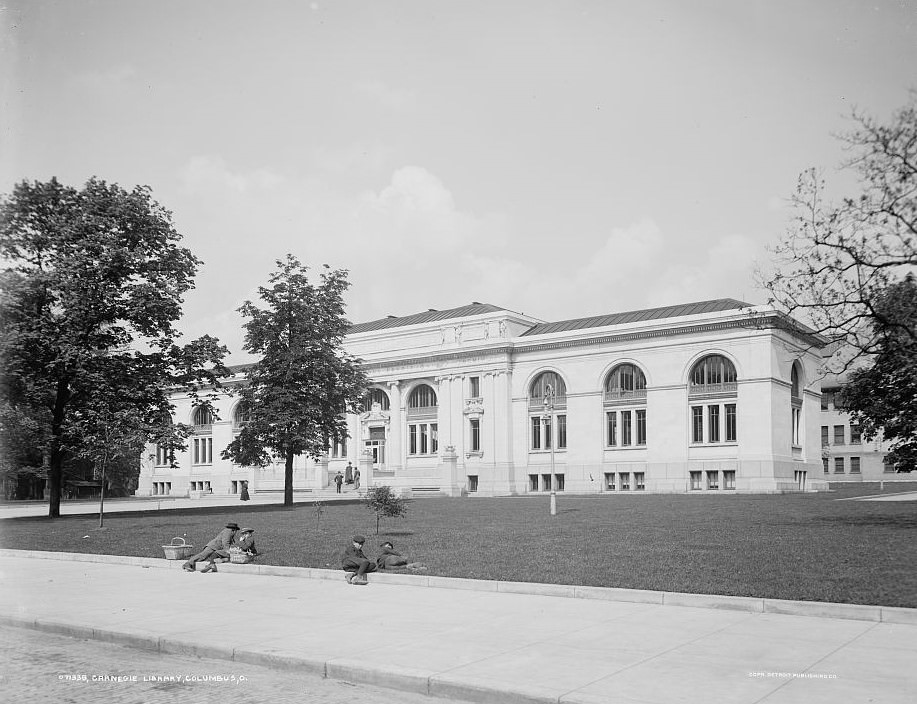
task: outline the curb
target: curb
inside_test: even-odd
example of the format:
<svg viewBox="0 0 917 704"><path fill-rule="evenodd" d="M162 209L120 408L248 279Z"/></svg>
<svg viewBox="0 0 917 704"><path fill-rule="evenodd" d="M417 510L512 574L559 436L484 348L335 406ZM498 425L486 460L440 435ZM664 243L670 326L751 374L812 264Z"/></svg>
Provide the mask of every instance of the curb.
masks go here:
<svg viewBox="0 0 917 704"><path fill-rule="evenodd" d="M419 669L385 667L376 668L368 667L350 659L323 660L277 654L249 649L235 649L194 643L173 638L159 638L40 619L32 619L0 614L0 625L33 630L85 640L92 640L172 655L204 658L249 664L276 670L291 670L333 680L371 685L394 690L411 692L441 698L456 698L474 702L500 704L558 704L559 697L543 695L535 689L530 692L467 683L460 680L448 680L446 675L430 675Z"/></svg>
<svg viewBox="0 0 917 704"><path fill-rule="evenodd" d="M582 599L589 599L699 608L735 610L753 613L768 613L913 625L917 625L917 608L774 599L766 598L684 593L634 589L484 580L398 573L373 573L367 576L371 581L383 584L469 590ZM183 561L159 558L5 549L0 549L0 557L11 557L131 565L149 568L180 569ZM231 573L340 581L342 577L341 570L264 565L223 563L218 570Z"/></svg>

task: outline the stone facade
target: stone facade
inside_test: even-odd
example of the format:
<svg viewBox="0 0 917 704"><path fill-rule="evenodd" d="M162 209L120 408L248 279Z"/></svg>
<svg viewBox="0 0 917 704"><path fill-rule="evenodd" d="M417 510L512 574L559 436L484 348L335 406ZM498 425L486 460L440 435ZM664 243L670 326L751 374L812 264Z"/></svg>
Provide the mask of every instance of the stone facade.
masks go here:
<svg viewBox="0 0 917 704"><path fill-rule="evenodd" d="M784 492L825 488L820 431L819 340L801 326L771 308L721 300L552 323L483 303L354 325L346 339L347 350L362 359L371 384L362 413L347 418L350 438L319 461L297 458L294 486L298 490L327 491L329 479L349 461L362 469L363 486L385 483L407 493L509 495L548 491L553 471L555 490L583 495L610 492ZM245 480L253 493L283 489L283 463L263 468L236 467L218 457L241 422L235 397L225 396L217 402L219 421L197 417L186 394L175 394L175 420L198 426L185 451L175 457L176 468L153 446L143 459L139 494L237 493ZM244 380L241 371L229 384Z"/></svg>

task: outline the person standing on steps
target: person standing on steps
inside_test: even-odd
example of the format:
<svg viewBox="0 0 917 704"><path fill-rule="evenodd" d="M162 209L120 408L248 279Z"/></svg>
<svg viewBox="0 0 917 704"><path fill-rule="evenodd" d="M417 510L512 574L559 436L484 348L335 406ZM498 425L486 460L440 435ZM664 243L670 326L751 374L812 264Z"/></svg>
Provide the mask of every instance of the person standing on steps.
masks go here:
<svg viewBox="0 0 917 704"><path fill-rule="evenodd" d="M344 483L349 485L353 483L353 466L349 460L345 469Z"/></svg>
<svg viewBox="0 0 917 704"><path fill-rule="evenodd" d="M344 478L339 470L334 477L333 480L336 486L336 493L342 493L342 485Z"/></svg>
<svg viewBox="0 0 917 704"><path fill-rule="evenodd" d="M353 473L354 489L358 493L360 489L360 472L359 468L355 468Z"/></svg>

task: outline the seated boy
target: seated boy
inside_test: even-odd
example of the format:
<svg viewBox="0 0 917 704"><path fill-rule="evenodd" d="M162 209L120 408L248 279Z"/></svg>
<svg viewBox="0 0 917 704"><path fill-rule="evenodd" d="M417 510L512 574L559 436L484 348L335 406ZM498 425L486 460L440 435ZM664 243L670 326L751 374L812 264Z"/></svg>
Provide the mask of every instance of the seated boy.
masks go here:
<svg viewBox="0 0 917 704"><path fill-rule="evenodd" d="M347 573L346 578L349 584L363 585L367 585L366 573L376 571L376 565L370 562L363 553L362 549L365 539L361 534L353 536L351 545L347 546L342 556L342 567Z"/></svg>

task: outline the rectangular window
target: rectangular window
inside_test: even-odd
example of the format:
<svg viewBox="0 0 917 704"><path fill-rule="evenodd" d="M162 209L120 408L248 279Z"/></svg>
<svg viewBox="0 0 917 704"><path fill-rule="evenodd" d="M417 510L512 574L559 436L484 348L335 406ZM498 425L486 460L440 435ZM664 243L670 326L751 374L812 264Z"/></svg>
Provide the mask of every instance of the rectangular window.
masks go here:
<svg viewBox="0 0 917 704"><path fill-rule="evenodd" d="M636 429L637 433L636 440L636 444L640 446L646 445L647 442L646 437L646 409L640 409L635 411L636 419Z"/></svg>
<svg viewBox="0 0 917 704"><path fill-rule="evenodd" d="M539 450L542 448L541 437L541 418L537 416L533 416L531 419L532 433L532 450Z"/></svg>
<svg viewBox="0 0 917 704"><path fill-rule="evenodd" d="M630 491L630 474L625 472L626 473L619 473L619 482L621 491Z"/></svg>
<svg viewBox="0 0 917 704"><path fill-rule="evenodd" d="M480 377L476 376L469 377L469 398L480 398Z"/></svg>
<svg viewBox="0 0 917 704"><path fill-rule="evenodd" d="M821 426L821 442L822 446L827 446L829 443L829 430L828 426Z"/></svg>
<svg viewBox="0 0 917 704"><path fill-rule="evenodd" d="M556 491L564 491L565 485L565 474L555 474L556 487Z"/></svg>
<svg viewBox="0 0 917 704"><path fill-rule="evenodd" d="M845 445L845 425L835 425L833 435L833 441L835 445Z"/></svg>
<svg viewBox="0 0 917 704"><path fill-rule="evenodd" d="M797 408L792 408L791 424L792 444L794 446L800 446L800 429L801 409Z"/></svg>
<svg viewBox="0 0 917 704"><path fill-rule="evenodd" d="M606 490L611 491L615 491L615 473L611 472L604 473L605 481L605 486Z"/></svg>
<svg viewBox="0 0 917 704"><path fill-rule="evenodd" d="M823 472L826 474L830 473L829 472L829 460L826 456L822 458L823 468Z"/></svg>
<svg viewBox="0 0 917 704"><path fill-rule="evenodd" d="M551 474L542 474L542 491L551 491Z"/></svg>
<svg viewBox="0 0 917 704"><path fill-rule="evenodd" d="M476 452L480 451L480 419L470 419L469 423L470 427L470 449L472 452Z"/></svg>
<svg viewBox="0 0 917 704"><path fill-rule="evenodd" d="M850 457L850 474L860 474L860 457Z"/></svg>
<svg viewBox="0 0 917 704"><path fill-rule="evenodd" d="M566 449L567 445L567 432L566 415L556 415L557 425L557 449Z"/></svg>
<svg viewBox="0 0 917 704"><path fill-rule="evenodd" d="M613 447L617 445L617 412L607 412L607 445Z"/></svg>
<svg viewBox="0 0 917 704"><path fill-rule="evenodd" d="M823 391L821 395L821 411L825 411L829 410L829 393Z"/></svg>
<svg viewBox="0 0 917 704"><path fill-rule="evenodd" d="M702 490L702 472L698 471L690 471L690 490Z"/></svg>
<svg viewBox="0 0 917 704"><path fill-rule="evenodd" d="M712 405L708 407L708 419L709 423L708 432L708 441L711 443L720 442L720 429L719 425L720 411L719 405Z"/></svg>
<svg viewBox="0 0 917 704"><path fill-rule="evenodd" d="M707 471L707 490L719 490L719 471Z"/></svg>
<svg viewBox="0 0 917 704"><path fill-rule="evenodd" d="M699 406L694 406L692 409L692 442L697 443L703 443L703 407Z"/></svg>
<svg viewBox="0 0 917 704"><path fill-rule="evenodd" d="M735 470L727 470L723 472L723 485L724 490L735 490Z"/></svg>
<svg viewBox="0 0 917 704"><path fill-rule="evenodd" d="M478 491L478 475L468 475L468 492L473 493Z"/></svg>
<svg viewBox="0 0 917 704"><path fill-rule="evenodd" d="M428 426L425 424L419 424L419 437L420 445L419 450L420 454L428 454Z"/></svg>
<svg viewBox="0 0 917 704"><path fill-rule="evenodd" d="M545 421L543 430L544 444L544 449L552 449L552 439L553 435L552 428L552 420L554 419L550 419Z"/></svg>
<svg viewBox="0 0 917 704"><path fill-rule="evenodd" d="M737 442L737 419L736 404L725 404L725 426L726 424L725 439L726 442Z"/></svg>
<svg viewBox="0 0 917 704"><path fill-rule="evenodd" d="M883 473L895 473L895 466L889 461L887 457L883 457Z"/></svg>
<svg viewBox="0 0 917 704"><path fill-rule="evenodd" d="M630 446L632 443L632 413L629 411L621 411L621 446Z"/></svg>
<svg viewBox="0 0 917 704"><path fill-rule="evenodd" d="M640 491L645 491L645 472L635 472L634 475L635 490Z"/></svg>
<svg viewBox="0 0 917 704"><path fill-rule="evenodd" d="M164 445L157 445L156 456L156 466L167 466L171 465L174 456L171 448Z"/></svg>
<svg viewBox="0 0 917 704"><path fill-rule="evenodd" d="M862 435L861 430L859 425L855 424L850 424L850 444L861 444L862 440Z"/></svg>
<svg viewBox="0 0 917 704"><path fill-rule="evenodd" d="M194 464L198 464L202 465L211 464L212 460L212 437L194 438L193 448Z"/></svg>
<svg viewBox="0 0 917 704"><path fill-rule="evenodd" d="M529 474L529 490L535 492L539 491L539 475L535 474Z"/></svg>
<svg viewBox="0 0 917 704"><path fill-rule="evenodd" d="M844 461L844 457L835 457L835 468L834 470L836 474L842 474L845 472Z"/></svg>
<svg viewBox="0 0 917 704"><path fill-rule="evenodd" d="M413 424L409 426L409 454L417 454L417 426Z"/></svg>
<svg viewBox="0 0 917 704"><path fill-rule="evenodd" d="M434 423L430 425L430 435L431 441L430 452L434 454L438 452L438 424Z"/></svg>

